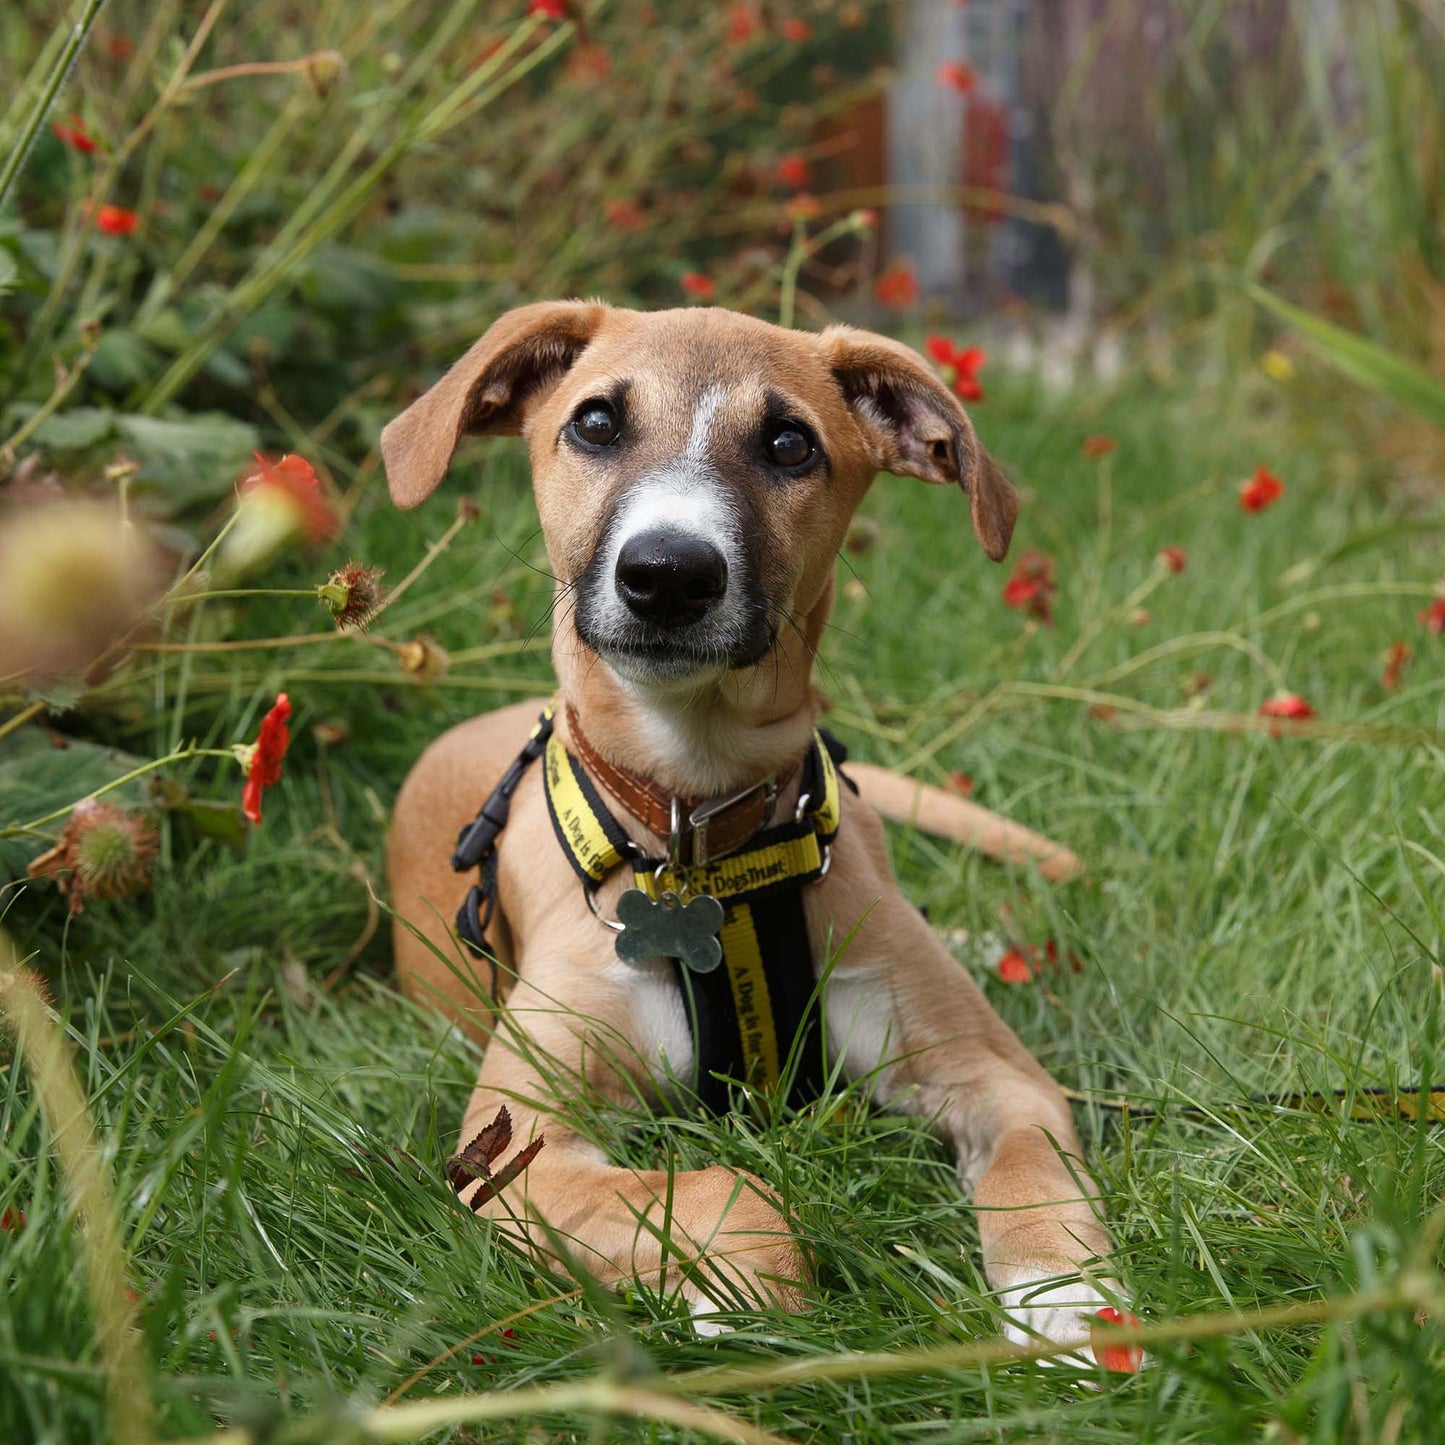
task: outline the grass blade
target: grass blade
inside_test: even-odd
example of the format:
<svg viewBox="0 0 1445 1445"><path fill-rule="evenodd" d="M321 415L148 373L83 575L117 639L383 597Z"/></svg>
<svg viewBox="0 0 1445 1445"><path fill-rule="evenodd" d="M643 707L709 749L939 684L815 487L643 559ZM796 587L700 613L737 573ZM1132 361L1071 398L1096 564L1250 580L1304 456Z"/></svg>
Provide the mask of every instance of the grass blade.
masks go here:
<svg viewBox="0 0 1445 1445"><path fill-rule="evenodd" d="M1351 379L1373 391L1388 396L1445 430L1445 385L1375 343L1285 301L1261 287L1251 285L1247 292L1258 304L1300 332L1322 358Z"/></svg>

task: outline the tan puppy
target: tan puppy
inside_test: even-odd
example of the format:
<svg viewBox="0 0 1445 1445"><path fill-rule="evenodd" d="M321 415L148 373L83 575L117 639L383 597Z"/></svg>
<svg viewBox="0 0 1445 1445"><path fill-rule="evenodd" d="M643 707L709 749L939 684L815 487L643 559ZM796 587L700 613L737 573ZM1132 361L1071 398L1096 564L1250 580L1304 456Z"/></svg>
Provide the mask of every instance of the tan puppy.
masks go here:
<svg viewBox="0 0 1445 1445"><path fill-rule="evenodd" d="M383 432L382 448L394 501L413 508L437 487L463 437L522 433L529 445L537 506L559 593L552 654L560 689L558 738L675 795L708 800L784 774L771 821L792 820L800 799L794 764L810 743L817 709L809 671L834 598L834 560L858 502L880 470L963 487L982 550L998 561L1008 549L1018 501L955 398L913 351L887 338L842 326L806 335L715 308L640 314L583 301L527 305L501 318L442 379ZM488 1048L461 1133L467 1141L507 1103L522 1142L545 1130L546 1147L490 1213L544 1255L555 1252L538 1220L598 1277L677 1284L697 1316L737 1293L799 1309L808 1267L766 1185L723 1168L668 1175L615 1167L562 1117L558 1081L620 1106L657 1096L692 1068L694 1042L671 960L623 961L608 930L627 871L609 876L590 907L553 831L539 766L524 775L499 844L500 910L487 935L513 985L493 1035L486 968L459 946L450 921L473 879L451 872L448 849L520 749L540 705L530 701L452 728L415 765L397 803L389 846L398 974L413 997L435 999ZM802 891L815 965L855 929L823 992L828 1054L850 1078L869 1076L878 1103L929 1118L956 1150L959 1178L978 1206L984 1264L1017 1339L1084 1340L1089 1315L1115 1298L1103 1259L1108 1249L1066 1100L896 887L878 817L847 791L827 873ZM614 806L624 830L649 856L665 855L670 840Z"/></svg>

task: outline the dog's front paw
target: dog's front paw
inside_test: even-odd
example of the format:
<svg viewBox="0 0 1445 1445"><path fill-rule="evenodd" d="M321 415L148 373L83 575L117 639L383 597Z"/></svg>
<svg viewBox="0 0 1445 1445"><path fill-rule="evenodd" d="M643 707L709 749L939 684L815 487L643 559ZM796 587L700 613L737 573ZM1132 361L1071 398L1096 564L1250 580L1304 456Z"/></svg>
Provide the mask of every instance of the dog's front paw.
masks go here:
<svg viewBox="0 0 1445 1445"><path fill-rule="evenodd" d="M1041 1275L1003 1290L999 1300L1005 1316L1004 1336L1011 1343L1031 1347L1046 1343L1066 1347L1069 1353L1046 1358L1045 1363L1085 1363L1124 1373L1135 1373L1143 1366L1143 1351L1135 1344L1095 1339L1096 1325L1136 1325L1137 1320L1117 1306L1124 1302L1120 1291L1110 1283L1101 1288L1087 1279Z"/></svg>

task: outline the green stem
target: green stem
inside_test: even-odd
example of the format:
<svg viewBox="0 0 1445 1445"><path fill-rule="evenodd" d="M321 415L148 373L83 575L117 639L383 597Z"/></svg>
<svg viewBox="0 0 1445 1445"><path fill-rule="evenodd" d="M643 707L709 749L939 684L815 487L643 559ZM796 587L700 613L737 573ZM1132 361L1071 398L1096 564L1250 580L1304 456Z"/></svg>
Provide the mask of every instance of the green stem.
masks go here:
<svg viewBox="0 0 1445 1445"><path fill-rule="evenodd" d="M389 592L373 615L373 621L392 606L423 574L446 549L469 520L460 512L440 538L430 546L423 557L397 586Z"/></svg>
<svg viewBox="0 0 1445 1445"><path fill-rule="evenodd" d="M401 127L396 139L329 205L309 229L298 235L288 249L281 251L286 230L276 239L271 257L235 289L150 389L143 401L132 397L140 410L152 415L171 400L193 377L242 320L284 282L297 266L359 214L373 192L395 165L415 147L429 143L497 99L560 48L572 31L564 25L490 87L464 105L459 99L475 91L477 76L469 77L424 114L415 117Z"/></svg>
<svg viewBox="0 0 1445 1445"><path fill-rule="evenodd" d="M1056 667L1054 676L1057 681L1065 678L1083 654L1102 634L1111 623L1129 616L1160 584L1168 574L1157 568L1132 593L1116 606L1103 612L1084 627Z"/></svg>
<svg viewBox="0 0 1445 1445"><path fill-rule="evenodd" d="M15 452L29 440L46 420L58 410L68 397L90 364L99 338L98 334L86 341L81 352L46 400L6 441L0 444L0 479L8 474Z"/></svg>
<svg viewBox="0 0 1445 1445"><path fill-rule="evenodd" d="M267 588L248 588L209 590L174 595L168 600L177 606L205 600L232 599L259 597L303 597L315 600L317 593L313 587L302 589Z"/></svg>
<svg viewBox="0 0 1445 1445"><path fill-rule="evenodd" d="M758 1395L785 1388L814 1386L831 1381L863 1381L1048 1359L1076 1353L1078 1347L1047 1342L1027 1348L994 1340L909 1350L862 1352L747 1366L704 1368L648 1381L647 1386L631 1386L603 1378L378 1407L359 1422L372 1439L394 1442L411 1440L447 1426L581 1410L684 1422L676 1408L691 1396ZM1227 1311L1135 1326L1100 1327L1100 1339L1149 1347L1277 1329L1293 1329L1384 1313L1436 1312L1441 1306L1441 1289L1437 1276L1419 1268L1407 1271L1388 1286L1348 1295L1245 1311ZM709 1409L707 1417L685 1421L693 1428L736 1440L770 1439L742 1420Z"/></svg>
<svg viewBox="0 0 1445 1445"><path fill-rule="evenodd" d="M64 1034L64 1025L48 1006L43 984L33 972L22 967L10 938L0 933L0 1013L15 1036L17 1057L27 1068L45 1120L73 1216L78 1222L79 1252L94 1325L96 1354L104 1375L110 1439L121 1445L154 1445L154 1405L149 1393L146 1359L137 1317L139 1307L128 1298L126 1250L117 1210L117 1193Z"/></svg>
<svg viewBox="0 0 1445 1445"><path fill-rule="evenodd" d="M45 711L48 705L42 700L38 700L0 724L0 738L5 737Z"/></svg>
<svg viewBox="0 0 1445 1445"><path fill-rule="evenodd" d="M795 218L789 250L782 267L780 282L779 315L779 326L783 329L792 329L794 323L797 281L802 264L810 252L807 243L805 222Z"/></svg>
<svg viewBox="0 0 1445 1445"><path fill-rule="evenodd" d="M152 107L99 169L87 198L90 213L68 218L61 260L37 316L29 328L26 346L14 376L25 378L41 348L47 343L85 251L85 240L94 226L94 211L106 200L127 159L173 102L178 86L184 81L215 24L226 0L213 0L199 22L178 67ZM101 270L109 266L108 256L102 256Z"/></svg>
<svg viewBox="0 0 1445 1445"><path fill-rule="evenodd" d="M236 755L229 749L202 748L192 744L175 750L165 756L143 764L94 790L75 802L26 823L0 828L0 840L34 832L44 825L69 815L79 803L94 800L144 775L175 762L198 757L213 757L234 761Z"/></svg>
<svg viewBox="0 0 1445 1445"><path fill-rule="evenodd" d="M69 35L15 143L10 148L0 171L0 208L4 205L10 189L25 161L78 53L106 0L85 0L84 8L72 26Z"/></svg>

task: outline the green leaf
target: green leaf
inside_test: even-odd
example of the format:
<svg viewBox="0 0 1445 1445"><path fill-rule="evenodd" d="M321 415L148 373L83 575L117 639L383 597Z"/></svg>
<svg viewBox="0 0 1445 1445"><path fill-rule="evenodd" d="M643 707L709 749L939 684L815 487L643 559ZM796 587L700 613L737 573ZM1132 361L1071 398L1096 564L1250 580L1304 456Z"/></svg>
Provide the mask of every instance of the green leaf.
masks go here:
<svg viewBox="0 0 1445 1445"><path fill-rule="evenodd" d="M142 466L136 482L162 490L176 509L224 496L261 442L254 427L220 413L199 413L168 418L121 414L115 421Z"/></svg>
<svg viewBox="0 0 1445 1445"><path fill-rule="evenodd" d="M1437 426L1445 429L1445 385L1373 342L1337 326L1287 302L1260 287L1252 285L1247 288L1250 296L1261 306L1300 331L1318 355L1342 373L1371 390L1391 397Z"/></svg>
<svg viewBox="0 0 1445 1445"><path fill-rule="evenodd" d="M64 740L57 746L49 733L30 726L6 739L0 752L0 826L14 826L75 803L107 783L143 764L144 758L79 740ZM0 840L0 878L23 878L28 861L49 846L42 837L22 836ZM132 805L141 801L139 779L107 795L113 801ZM48 832L58 833L61 821L46 826Z"/></svg>
<svg viewBox="0 0 1445 1445"><path fill-rule="evenodd" d="M299 274L300 290L317 310L346 317L384 311L394 303L401 290L393 266L372 254L339 245L327 245L319 248Z"/></svg>
<svg viewBox="0 0 1445 1445"><path fill-rule="evenodd" d="M0 295L5 294L15 283L18 277L18 264L12 252L0 246Z"/></svg>
<svg viewBox="0 0 1445 1445"><path fill-rule="evenodd" d="M83 677L72 676L32 676L26 679L25 685L27 694L44 701L52 712L64 712L75 706L87 690Z"/></svg>
<svg viewBox="0 0 1445 1445"><path fill-rule="evenodd" d="M114 414L101 408L91 407L74 407L47 417L33 434L34 442L48 450L64 452L82 451L97 444L114 434L115 426Z"/></svg>
<svg viewBox="0 0 1445 1445"><path fill-rule="evenodd" d="M123 327L105 330L97 343L90 366L92 378L104 389L111 392L127 391L141 384L159 369L160 359L154 347L134 330Z"/></svg>
<svg viewBox="0 0 1445 1445"><path fill-rule="evenodd" d="M137 332L150 344L170 353L179 353L189 341L192 333L180 312L174 308L165 308L137 323Z"/></svg>
<svg viewBox="0 0 1445 1445"><path fill-rule="evenodd" d="M211 838L238 853L244 852L250 828L239 803L194 797L184 784L176 779L160 779L152 782L149 792L151 799L157 806L185 818L198 836Z"/></svg>

